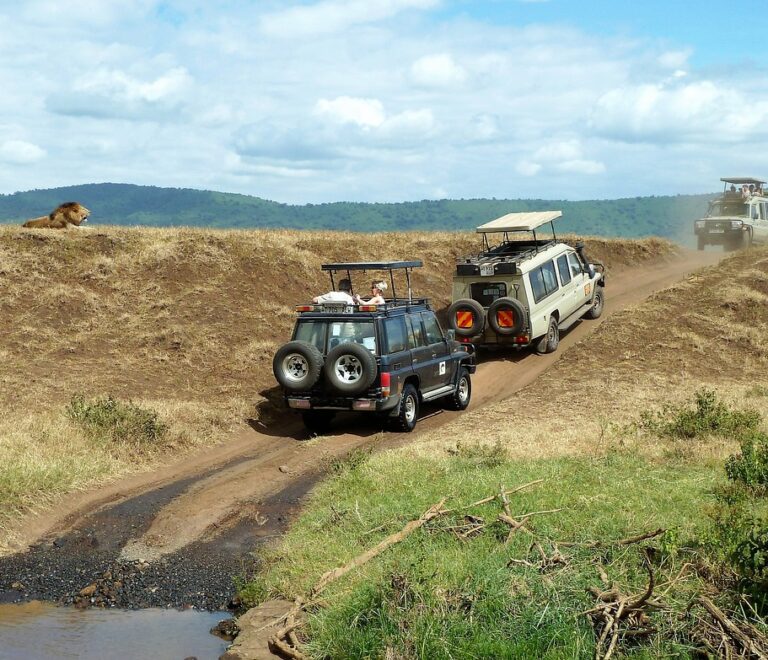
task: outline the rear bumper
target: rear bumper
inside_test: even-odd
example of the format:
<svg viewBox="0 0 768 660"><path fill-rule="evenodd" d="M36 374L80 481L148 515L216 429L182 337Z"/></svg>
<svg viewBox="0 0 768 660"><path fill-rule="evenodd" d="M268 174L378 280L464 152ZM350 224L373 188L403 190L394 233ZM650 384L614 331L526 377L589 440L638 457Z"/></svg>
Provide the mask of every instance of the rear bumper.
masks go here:
<svg viewBox="0 0 768 660"><path fill-rule="evenodd" d="M387 397L372 398L368 397L325 397L297 394L285 395L286 405L290 408L303 411L312 410L350 411L361 412L383 412L390 411L400 403L400 395L398 394Z"/></svg>

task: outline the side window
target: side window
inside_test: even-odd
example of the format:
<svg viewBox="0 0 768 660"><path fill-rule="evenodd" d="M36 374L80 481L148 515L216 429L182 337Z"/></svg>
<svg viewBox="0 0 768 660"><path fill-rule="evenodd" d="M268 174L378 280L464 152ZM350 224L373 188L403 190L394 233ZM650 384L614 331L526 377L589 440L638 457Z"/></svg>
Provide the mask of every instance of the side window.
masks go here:
<svg viewBox="0 0 768 660"><path fill-rule="evenodd" d="M752 219L759 219L760 215L759 210L759 206L760 205L756 204L751 207L751 215Z"/></svg>
<svg viewBox="0 0 768 660"><path fill-rule="evenodd" d="M555 271L555 265L553 261L550 261L542 266L543 277L547 295L553 292L559 288Z"/></svg>
<svg viewBox="0 0 768 660"><path fill-rule="evenodd" d="M570 270L568 263L568 257L566 253L557 258L557 266L561 282L563 286L570 282L572 278Z"/></svg>
<svg viewBox="0 0 768 660"><path fill-rule="evenodd" d="M768 203L764 202L761 202L761 206L762 216L760 216L764 219L768 219Z"/></svg>
<svg viewBox="0 0 768 660"><path fill-rule="evenodd" d="M574 277L582 273L582 267L580 262L578 258L575 253L568 253L568 260L570 265L571 275Z"/></svg>
<svg viewBox="0 0 768 660"><path fill-rule="evenodd" d="M532 271L529 275L535 301L538 302L555 291L559 288L555 272L555 266L554 261L550 261L542 266Z"/></svg>
<svg viewBox="0 0 768 660"><path fill-rule="evenodd" d="M405 350L407 345L405 321L403 317L393 317L384 319L384 327L386 339L385 349L387 354L396 353Z"/></svg>
<svg viewBox="0 0 768 660"><path fill-rule="evenodd" d="M409 348L417 348L425 345L424 335L420 319L417 315L414 317L406 317L406 323L409 334L409 340L408 344Z"/></svg>
<svg viewBox="0 0 768 660"><path fill-rule="evenodd" d="M540 267L530 272L529 278L534 299L537 302L546 296L546 292L543 280L543 276Z"/></svg>
<svg viewBox="0 0 768 660"><path fill-rule="evenodd" d="M429 312L421 314L426 332L426 339L428 344L435 344L443 341L443 335L438 322L434 314Z"/></svg>

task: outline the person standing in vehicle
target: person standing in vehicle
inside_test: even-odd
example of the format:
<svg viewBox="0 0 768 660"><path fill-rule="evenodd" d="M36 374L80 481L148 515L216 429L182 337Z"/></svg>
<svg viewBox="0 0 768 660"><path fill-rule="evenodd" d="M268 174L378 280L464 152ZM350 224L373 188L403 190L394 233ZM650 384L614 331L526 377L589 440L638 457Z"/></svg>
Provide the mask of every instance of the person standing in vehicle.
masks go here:
<svg viewBox="0 0 768 660"><path fill-rule="evenodd" d="M317 296L312 299L314 303L335 302L349 304L354 304L355 300L351 294L351 284L350 280L346 278L342 278L339 282L338 291L331 291L323 295Z"/></svg>
<svg viewBox="0 0 768 660"><path fill-rule="evenodd" d="M360 296L356 296L356 301L360 304L364 304L381 305L385 304L385 300L383 296L383 292L387 287L387 283L383 281L372 281L371 287L372 297L368 300L363 300Z"/></svg>

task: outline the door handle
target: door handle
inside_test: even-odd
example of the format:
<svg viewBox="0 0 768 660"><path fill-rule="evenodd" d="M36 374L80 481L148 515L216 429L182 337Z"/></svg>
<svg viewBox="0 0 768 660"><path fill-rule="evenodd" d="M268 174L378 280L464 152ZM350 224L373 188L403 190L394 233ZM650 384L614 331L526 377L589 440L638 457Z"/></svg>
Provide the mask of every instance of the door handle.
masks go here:
<svg viewBox="0 0 768 660"><path fill-rule="evenodd" d="M433 353L432 356L432 358L436 358L437 357L437 353Z"/></svg>

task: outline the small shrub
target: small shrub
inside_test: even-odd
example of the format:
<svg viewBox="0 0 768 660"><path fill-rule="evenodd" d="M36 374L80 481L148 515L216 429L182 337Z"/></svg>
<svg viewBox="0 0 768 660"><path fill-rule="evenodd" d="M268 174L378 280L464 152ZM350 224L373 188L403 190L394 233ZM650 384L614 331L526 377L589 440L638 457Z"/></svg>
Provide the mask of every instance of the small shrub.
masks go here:
<svg viewBox="0 0 768 660"><path fill-rule="evenodd" d="M506 447L499 441L492 445L491 444L475 443L465 444L459 441L455 450L454 455L475 464L479 467L490 468L495 468L505 463L508 459L508 452Z"/></svg>
<svg viewBox="0 0 768 660"><path fill-rule="evenodd" d="M89 400L78 394L68 405L66 411L68 417L82 427L90 436L101 441L134 445L156 444L163 440L168 430L168 426L160 420L157 412L130 402L123 402L110 396Z"/></svg>
<svg viewBox="0 0 768 660"><path fill-rule="evenodd" d="M743 435L740 441L741 453L730 456L725 465L726 474L730 480L739 482L753 489L766 489L768 485L768 435L759 431L754 431Z"/></svg>
<svg viewBox="0 0 768 660"><path fill-rule="evenodd" d="M694 407L665 405L660 412L644 411L641 415L640 427L663 436L684 439L692 439L707 434L715 434L723 436L737 436L757 429L761 418L759 412L752 410L739 411L731 409L719 399L714 391L704 388L694 394Z"/></svg>
<svg viewBox="0 0 768 660"><path fill-rule="evenodd" d="M355 448L347 454L341 457L335 458L330 461L330 471L338 475L350 472L365 464L369 460L372 453L372 447L366 448Z"/></svg>

